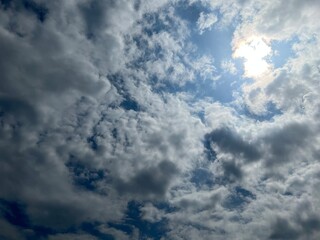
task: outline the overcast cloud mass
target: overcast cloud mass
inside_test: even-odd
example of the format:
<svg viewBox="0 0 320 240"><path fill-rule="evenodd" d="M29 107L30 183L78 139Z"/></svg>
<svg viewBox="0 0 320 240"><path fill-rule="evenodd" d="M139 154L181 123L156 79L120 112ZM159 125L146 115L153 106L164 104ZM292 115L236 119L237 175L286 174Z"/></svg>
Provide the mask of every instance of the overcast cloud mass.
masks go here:
<svg viewBox="0 0 320 240"><path fill-rule="evenodd" d="M105 239L136 240L229 239L234 240L267 239L320 240L320 41L320 0L172 0L0 0L0 240L92 240Z"/></svg>

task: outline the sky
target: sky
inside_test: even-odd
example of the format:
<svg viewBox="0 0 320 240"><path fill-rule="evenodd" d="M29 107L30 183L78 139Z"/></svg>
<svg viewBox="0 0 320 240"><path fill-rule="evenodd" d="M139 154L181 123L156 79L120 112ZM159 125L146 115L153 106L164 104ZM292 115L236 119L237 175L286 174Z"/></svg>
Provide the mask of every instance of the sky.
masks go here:
<svg viewBox="0 0 320 240"><path fill-rule="evenodd" d="M233 240L268 239L313 240L320 239L320 45L319 0L113 0L0 0L0 230L0 240L151 240L228 239Z"/></svg>

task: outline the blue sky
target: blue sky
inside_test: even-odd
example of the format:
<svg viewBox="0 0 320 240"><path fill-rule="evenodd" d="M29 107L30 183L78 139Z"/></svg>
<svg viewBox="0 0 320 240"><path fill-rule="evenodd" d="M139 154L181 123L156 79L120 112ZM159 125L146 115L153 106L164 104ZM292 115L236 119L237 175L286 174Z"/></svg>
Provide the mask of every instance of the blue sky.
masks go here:
<svg viewBox="0 0 320 240"><path fill-rule="evenodd" d="M113 0L53 1L31 0L0 0L0 209L0 239L11 240L114 240L136 240L229 239L233 240L268 239L320 239L320 193L319 134L320 24L316 21L320 8L318 0L303 1L221 0L153 0L145 1Z"/></svg>

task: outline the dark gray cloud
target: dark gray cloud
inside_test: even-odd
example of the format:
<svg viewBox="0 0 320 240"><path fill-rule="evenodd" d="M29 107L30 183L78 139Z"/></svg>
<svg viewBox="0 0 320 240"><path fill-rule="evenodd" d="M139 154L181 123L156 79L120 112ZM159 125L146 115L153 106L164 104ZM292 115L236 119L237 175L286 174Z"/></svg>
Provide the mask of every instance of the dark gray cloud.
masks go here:
<svg viewBox="0 0 320 240"><path fill-rule="evenodd" d="M158 197L163 198L172 180L178 172L176 166L171 162L167 161L163 161L156 166L155 167L145 168L138 172L131 178L126 181L120 180L116 181L116 187L119 192L123 194L129 193L134 195L136 194L141 195L145 197Z"/></svg>
<svg viewBox="0 0 320 240"><path fill-rule="evenodd" d="M291 161L297 161L297 155L293 155L307 148L310 143L314 142L314 133L310 130L314 127L309 125L306 122L291 122L283 126L275 128L265 133L255 140L250 142L244 139L239 135L229 129L222 128L205 135L205 138L207 151L215 153L214 148L214 144L219 148L215 151L231 154L236 159L242 159L243 157L244 162L248 163L260 160L265 162L266 167L270 167L287 163ZM235 169L235 162L223 162L224 169L227 170ZM239 173L234 176L241 176L239 169ZM230 171L235 173L235 171Z"/></svg>
<svg viewBox="0 0 320 240"><path fill-rule="evenodd" d="M296 214L292 218L288 219L282 217L278 217L271 227L271 234L269 239L316 239L320 233L319 229L320 225L320 217L318 214L310 212L304 208L307 206L300 206L297 210Z"/></svg>
<svg viewBox="0 0 320 240"><path fill-rule="evenodd" d="M243 172L240 165L236 164L234 161L225 161L222 163L223 179L223 180L227 180L229 182L235 182L240 181L243 177Z"/></svg>
<svg viewBox="0 0 320 240"><path fill-rule="evenodd" d="M191 181L192 182L198 187L211 187L214 183L214 177L213 173L208 170L204 168L197 168L199 169L195 169L192 174Z"/></svg>
<svg viewBox="0 0 320 240"><path fill-rule="evenodd" d="M242 139L242 137L235 132L234 132L230 129L226 128L223 128L215 130L214 131L210 133L205 135L206 142L207 141L211 141L212 144L216 144L218 146L221 151L230 153L236 156L237 157L244 158L245 161L249 162L257 160L261 157L261 155L258 148L253 144L251 144Z"/></svg>
<svg viewBox="0 0 320 240"><path fill-rule="evenodd" d="M7 215L3 216L3 224L9 233L3 236L9 239L15 230L18 237L12 239L24 239L27 229L41 232L41 228L59 230L80 224L86 220L100 218L90 208L94 205L104 204L105 198L95 193L87 194L73 182L74 174L65 164L68 160L70 153L70 148L62 145L67 142L80 146L81 141L86 150L85 137L79 141L79 133L71 132L81 126L83 131L85 128L81 109L85 105L83 99L88 99L89 105L94 105L99 94L110 90L107 79L99 75L99 70L82 54L80 49L75 46L77 41L65 35L63 25L56 29L58 18L56 6L39 1L1 1L1 13L0 44L3 50L0 59L1 80L0 97L1 138L0 143L1 186L0 197L5 202L20 203L25 207L20 211L27 215L28 224L15 227L16 223L8 221ZM13 212L13 217L19 218L19 213ZM66 118L76 116L67 123ZM82 158L89 157L84 155L80 154ZM109 212L104 216L112 216Z"/></svg>
<svg viewBox="0 0 320 240"><path fill-rule="evenodd" d="M274 224L272 232L269 238L270 239L298 239L299 237L299 232L292 226L290 226L290 222L284 219L278 218Z"/></svg>
<svg viewBox="0 0 320 240"><path fill-rule="evenodd" d="M0 2L2 7L6 10L10 9L14 9L15 11L24 12L35 15L38 20L42 22L44 22L45 21L48 14L48 8L46 8L45 4L39 1L27 0L3 0Z"/></svg>
<svg viewBox="0 0 320 240"><path fill-rule="evenodd" d="M272 156L267 157L266 164L270 166L289 162L290 161L295 161L296 156L295 155L299 150L303 150L309 143L314 141L313 137L313 133L311 130L310 126L305 123L291 123L279 129L272 130L272 132L267 134L267 136L263 138L263 143L266 147L266 151Z"/></svg>

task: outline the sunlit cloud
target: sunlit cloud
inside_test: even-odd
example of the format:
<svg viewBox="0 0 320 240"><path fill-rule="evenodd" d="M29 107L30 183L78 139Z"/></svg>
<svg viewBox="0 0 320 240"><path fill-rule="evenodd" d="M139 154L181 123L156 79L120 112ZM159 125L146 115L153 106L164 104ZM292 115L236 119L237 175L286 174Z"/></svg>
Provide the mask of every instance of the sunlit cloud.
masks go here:
<svg viewBox="0 0 320 240"><path fill-rule="evenodd" d="M239 43L235 48L233 56L236 58L243 58L244 62L245 76L248 77L257 77L262 74L269 70L273 66L269 63L267 58L271 56L272 52L271 48L262 38L254 37L255 38L250 38Z"/></svg>

